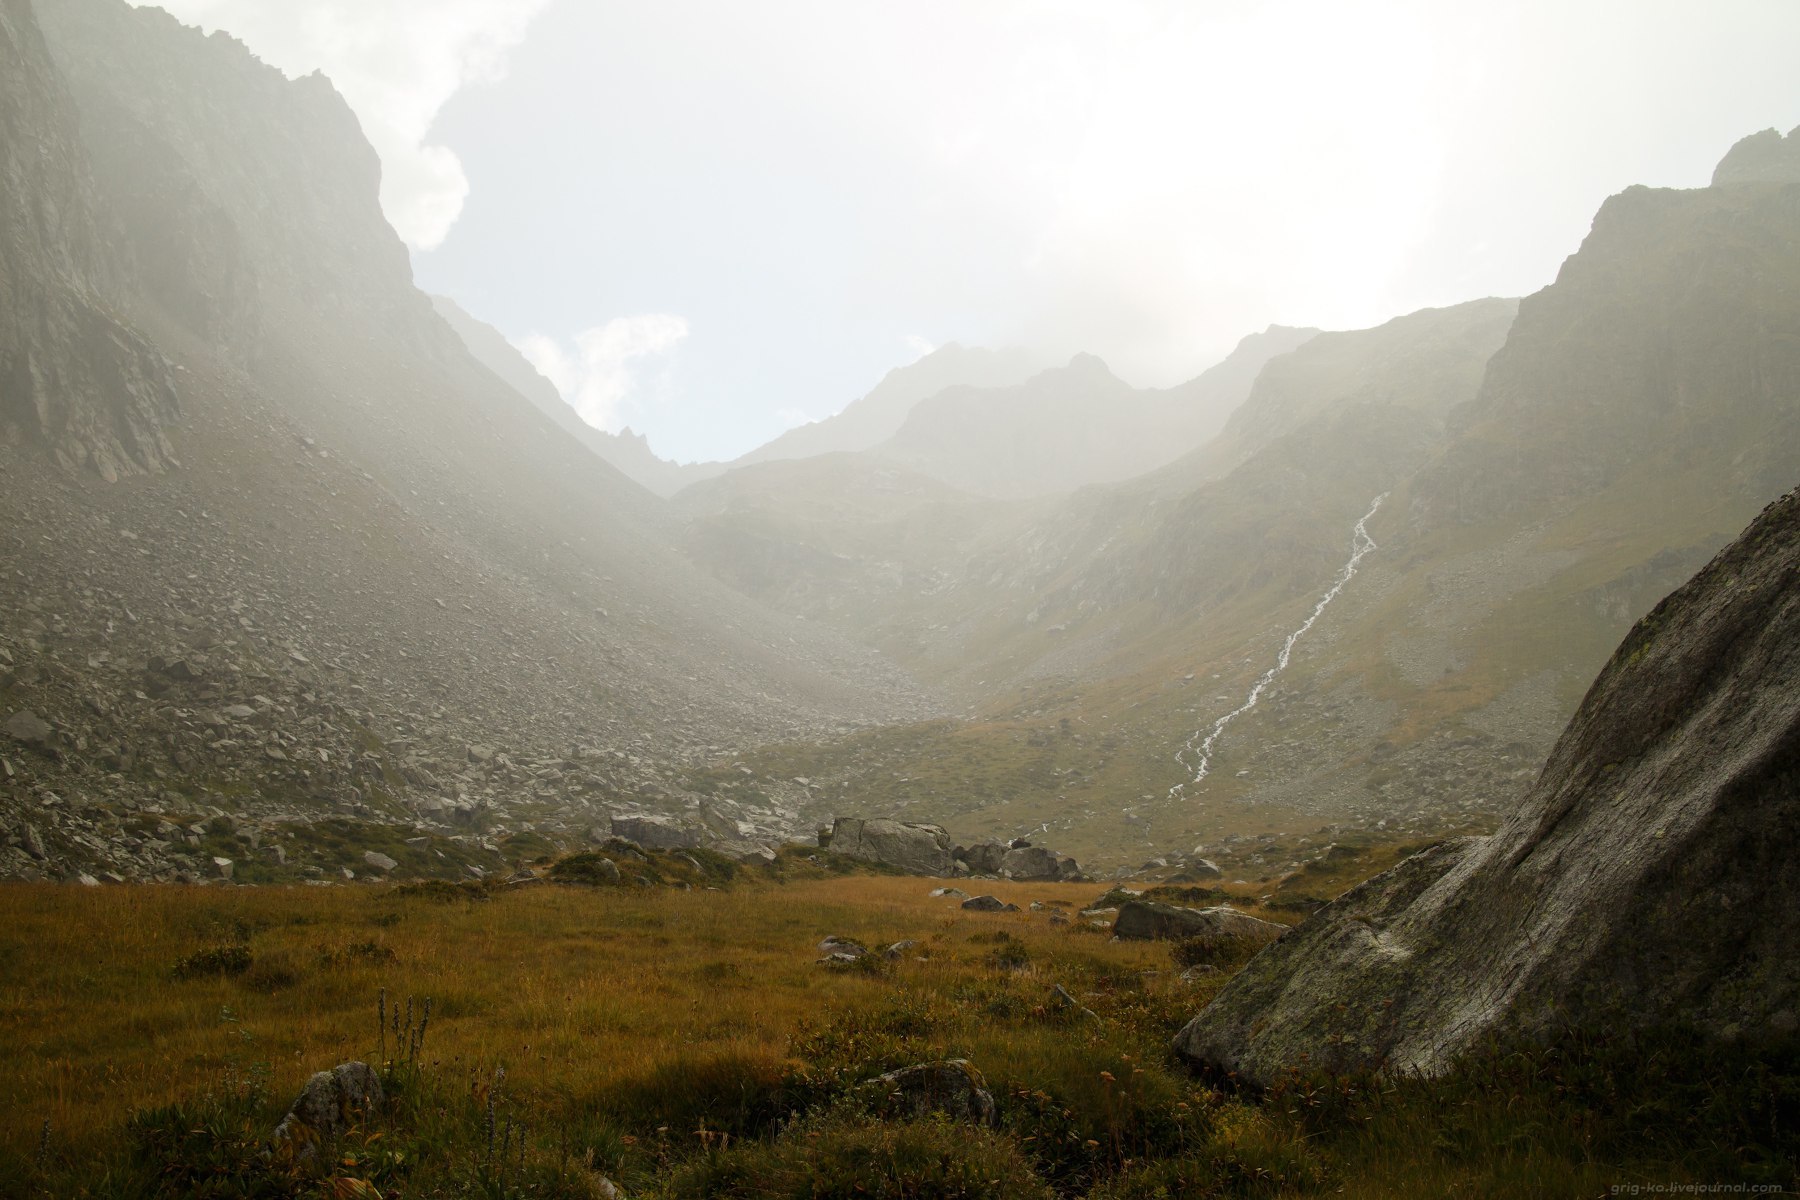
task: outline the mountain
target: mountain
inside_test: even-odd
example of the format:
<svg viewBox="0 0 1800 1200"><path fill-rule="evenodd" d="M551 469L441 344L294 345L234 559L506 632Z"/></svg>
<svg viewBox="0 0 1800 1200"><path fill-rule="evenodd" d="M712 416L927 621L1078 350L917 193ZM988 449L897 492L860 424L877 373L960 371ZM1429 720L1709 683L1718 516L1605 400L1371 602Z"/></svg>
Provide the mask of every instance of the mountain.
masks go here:
<svg viewBox="0 0 1800 1200"><path fill-rule="evenodd" d="M1792 1034L1800 1001L1800 973L1787 950L1796 935L1794 848L1800 823L1800 489L1772 505L1728 548L1636 625L1597 678L1529 793L1493 836L1444 842L1353 890L1251 961L1174 1040L1182 1055L1263 1086L1291 1067L1435 1074L1488 1042L1546 1038L1570 1028L1608 1031L1680 1024L1724 1040Z"/></svg>
<svg viewBox="0 0 1800 1200"><path fill-rule="evenodd" d="M1098 357L1081 353L1062 368L1046 371L1010 388L950 388L916 405L895 433L871 451L877 456L975 494L1017 499L1066 493L1089 484L1125 481L1163 466L1206 443L1242 403L1265 364L1310 340L1318 331L1275 327L1242 340L1230 356L1189 383L1163 391L1135 389L1117 379Z"/></svg>
<svg viewBox="0 0 1800 1200"><path fill-rule="evenodd" d="M1701 190L1631 189L1609 200L1552 285L1520 302L1489 300L1411 315L1373 330L1322 334L1267 364L1219 437L1181 460L1139 479L1011 506L984 507L965 496L859 540L849 514L782 531L783 503L762 497L755 558L784 565L765 579L740 570L739 587L859 635L956 699L967 719L767 760L767 767L842 782L967 838L1049 830L1083 862L1148 857L1248 833L1307 833L1325 825L1422 834L1490 826L1511 811L1595 672L1634 620L1706 562L1759 509L1800 474L1800 221L1795 184L1745 177ZM733 553L718 513L703 516L705 562ZM935 560L915 529L952 527ZM809 586L809 562L828 563L838 583ZM874 582L897 561L907 585L883 589ZM1372 542L1346 576L1361 528Z"/></svg>
<svg viewBox="0 0 1800 1200"><path fill-rule="evenodd" d="M137 284L136 263L116 249L123 236L113 214L99 202L72 101L24 0L9 0L0 10L0 46L7 68L0 82L0 181L7 203L0 207L0 431L7 442L34 440L69 468L85 466L111 482L126 474L160 470L174 461L174 451L162 430L178 416L180 405L169 366L140 333L115 315Z"/></svg>
<svg viewBox="0 0 1800 1200"><path fill-rule="evenodd" d="M644 436L626 429L618 435L594 428L581 419L555 388L499 331L471 316L451 299L435 295L431 300L438 313L463 342L470 355L591 452L629 478L659 496L671 496L690 483L713 477L727 469L726 463L679 464L657 457Z"/></svg>
<svg viewBox="0 0 1800 1200"><path fill-rule="evenodd" d="M1026 352L1015 350L997 351L951 343L938 348L910 364L890 371L874 389L832 416L788 430L770 442L738 458L733 465L744 465L871 449L895 434L917 404L951 387L1004 387L1025 378L1035 370L1033 359Z"/></svg>
<svg viewBox="0 0 1800 1200"><path fill-rule="evenodd" d="M671 766L763 741L813 737L932 711L930 701L899 671L833 632L771 613L702 574L672 550L667 510L475 361L412 281L406 250L380 215L378 162L346 104L321 76L289 80L225 36L206 37L158 11L113 0L61 0L38 9L8 0L1 51L6 142L5 444L0 446L0 544L9 568L0 582L0 706L30 737L5 740L6 824L48 795L81 800L44 809L43 858L10 848L9 873L113 869L126 878L206 874L209 866L163 836L154 848L119 825L120 813L232 814L248 828L295 829L329 817L443 829L478 846L579 829L616 806L689 812L740 835L783 836L779 786L749 805L682 792Z"/></svg>

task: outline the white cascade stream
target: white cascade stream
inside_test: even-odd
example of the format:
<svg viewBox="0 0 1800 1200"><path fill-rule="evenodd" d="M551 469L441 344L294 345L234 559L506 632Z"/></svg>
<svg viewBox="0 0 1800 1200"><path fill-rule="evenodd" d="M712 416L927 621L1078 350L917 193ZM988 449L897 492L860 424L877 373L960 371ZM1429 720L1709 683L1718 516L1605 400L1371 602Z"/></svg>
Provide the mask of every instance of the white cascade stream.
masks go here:
<svg viewBox="0 0 1800 1200"><path fill-rule="evenodd" d="M1354 526L1349 559L1330 588L1320 599L1304 622L1287 636L1274 665L1255 682L1242 705L1217 719L1207 731L1197 730L1175 755L1176 762L1193 771L1192 778L1172 787L1168 793L1171 798L1178 797L1185 788L1202 782L1208 775L1214 750L1224 730L1232 721L1253 709L1266 689L1288 665L1296 643L1313 626L1330 603L1337 598L1355 575L1362 558L1379 547L1367 531L1367 523L1376 515L1389 493L1384 493L1374 499L1370 509Z"/></svg>

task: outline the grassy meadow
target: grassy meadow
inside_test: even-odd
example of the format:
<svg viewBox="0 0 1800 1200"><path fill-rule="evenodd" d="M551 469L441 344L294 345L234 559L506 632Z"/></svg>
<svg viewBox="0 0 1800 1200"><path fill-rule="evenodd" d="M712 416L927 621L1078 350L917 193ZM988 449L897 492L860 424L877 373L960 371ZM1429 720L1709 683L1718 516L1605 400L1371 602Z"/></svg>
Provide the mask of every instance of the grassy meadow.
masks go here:
<svg viewBox="0 0 1800 1200"><path fill-rule="evenodd" d="M1184 983L1180 945L1118 942L1074 914L1102 891L1100 885L979 884L1023 911L980 915L928 894L934 881L813 869L794 857L775 876L717 867L714 886L474 888L449 885L271 888L5 886L0 892L0 1034L11 1048L0 1120L0 1196L609 1196L780 1197L1601 1196L1617 1184L1794 1181L1800 1066L1786 1050L1703 1051L1675 1040L1572 1044L1487 1058L1438 1083L1298 1077L1257 1097L1193 1075L1167 1055L1168 1038L1223 984L1232 964ZM353 1058L381 1065L391 1102L310 1166L266 1154L270 1132L310 1073ZM946 1057L966 1058L984 1074L1000 1110L993 1130L880 1117L864 1081L885 1070ZM875 953L848 967L820 965L816 945L829 934L855 940Z"/></svg>

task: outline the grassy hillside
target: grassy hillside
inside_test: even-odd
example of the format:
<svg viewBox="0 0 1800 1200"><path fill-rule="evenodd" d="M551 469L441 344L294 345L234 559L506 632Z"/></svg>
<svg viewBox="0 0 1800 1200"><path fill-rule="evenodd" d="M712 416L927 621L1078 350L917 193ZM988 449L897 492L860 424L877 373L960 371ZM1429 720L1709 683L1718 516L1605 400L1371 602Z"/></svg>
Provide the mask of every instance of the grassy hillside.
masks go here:
<svg viewBox="0 0 1800 1200"><path fill-rule="evenodd" d="M1183 980L1183 945L1115 942L1075 911L1096 899L1096 886L986 884L1024 912L966 913L919 878L842 875L790 852L770 877L692 878L690 889L585 887L208 889L8 887L0 1029L17 1052L0 1133L0 1194L40 1196L602 1196L602 1175L631 1196L1598 1196L1615 1184L1794 1180L1796 1055L1712 1049L1704 1070L1678 1040L1624 1047L1582 1041L1528 1055L1493 1055L1438 1083L1298 1078L1262 1097L1233 1094L1228 1081L1195 1079L1167 1054L1168 1037L1214 993L1232 966ZM392 1100L315 1167L261 1156L270 1131L309 1073L355 1057L381 1064ZM966 1057L985 1077L999 1107L994 1130L884 1118L863 1082L884 1070L945 1057ZM1333 894L1392 853L1331 857L1288 888ZM857 940L877 953L848 969L817 964L816 944L828 934ZM912 941L891 961L880 948Z"/></svg>

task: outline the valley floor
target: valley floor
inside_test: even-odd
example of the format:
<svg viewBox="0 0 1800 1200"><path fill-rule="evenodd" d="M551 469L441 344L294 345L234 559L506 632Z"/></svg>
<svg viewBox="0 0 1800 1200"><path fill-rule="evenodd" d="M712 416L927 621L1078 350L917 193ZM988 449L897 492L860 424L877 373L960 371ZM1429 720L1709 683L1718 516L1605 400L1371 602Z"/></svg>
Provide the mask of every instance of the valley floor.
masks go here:
<svg viewBox="0 0 1800 1200"><path fill-rule="evenodd" d="M1183 973L1179 945L1117 941L1078 911L1096 900L1098 885L980 884L1023 911L968 913L921 878L842 874L788 855L772 877L720 879L716 889L456 886L442 882L345 888L66 887L12 884L0 890L0 1035L11 1048L0 1128L0 1195L604 1196L610 1179L627 1196L1599 1196L1621 1187L1674 1183L1795 1185L1800 1057L1792 1048L1695 1051L1678 1040L1568 1046L1489 1058L1437 1083L1299 1078L1258 1099L1191 1075L1168 1055L1169 1037L1216 992L1231 969ZM316 1169L263 1157L270 1131L310 1073L353 1058L381 1064L392 1102ZM878 1118L866 1081L883 1070L964 1057L983 1074L999 1108L995 1129ZM874 951L846 968L820 964L817 943L834 934Z"/></svg>

